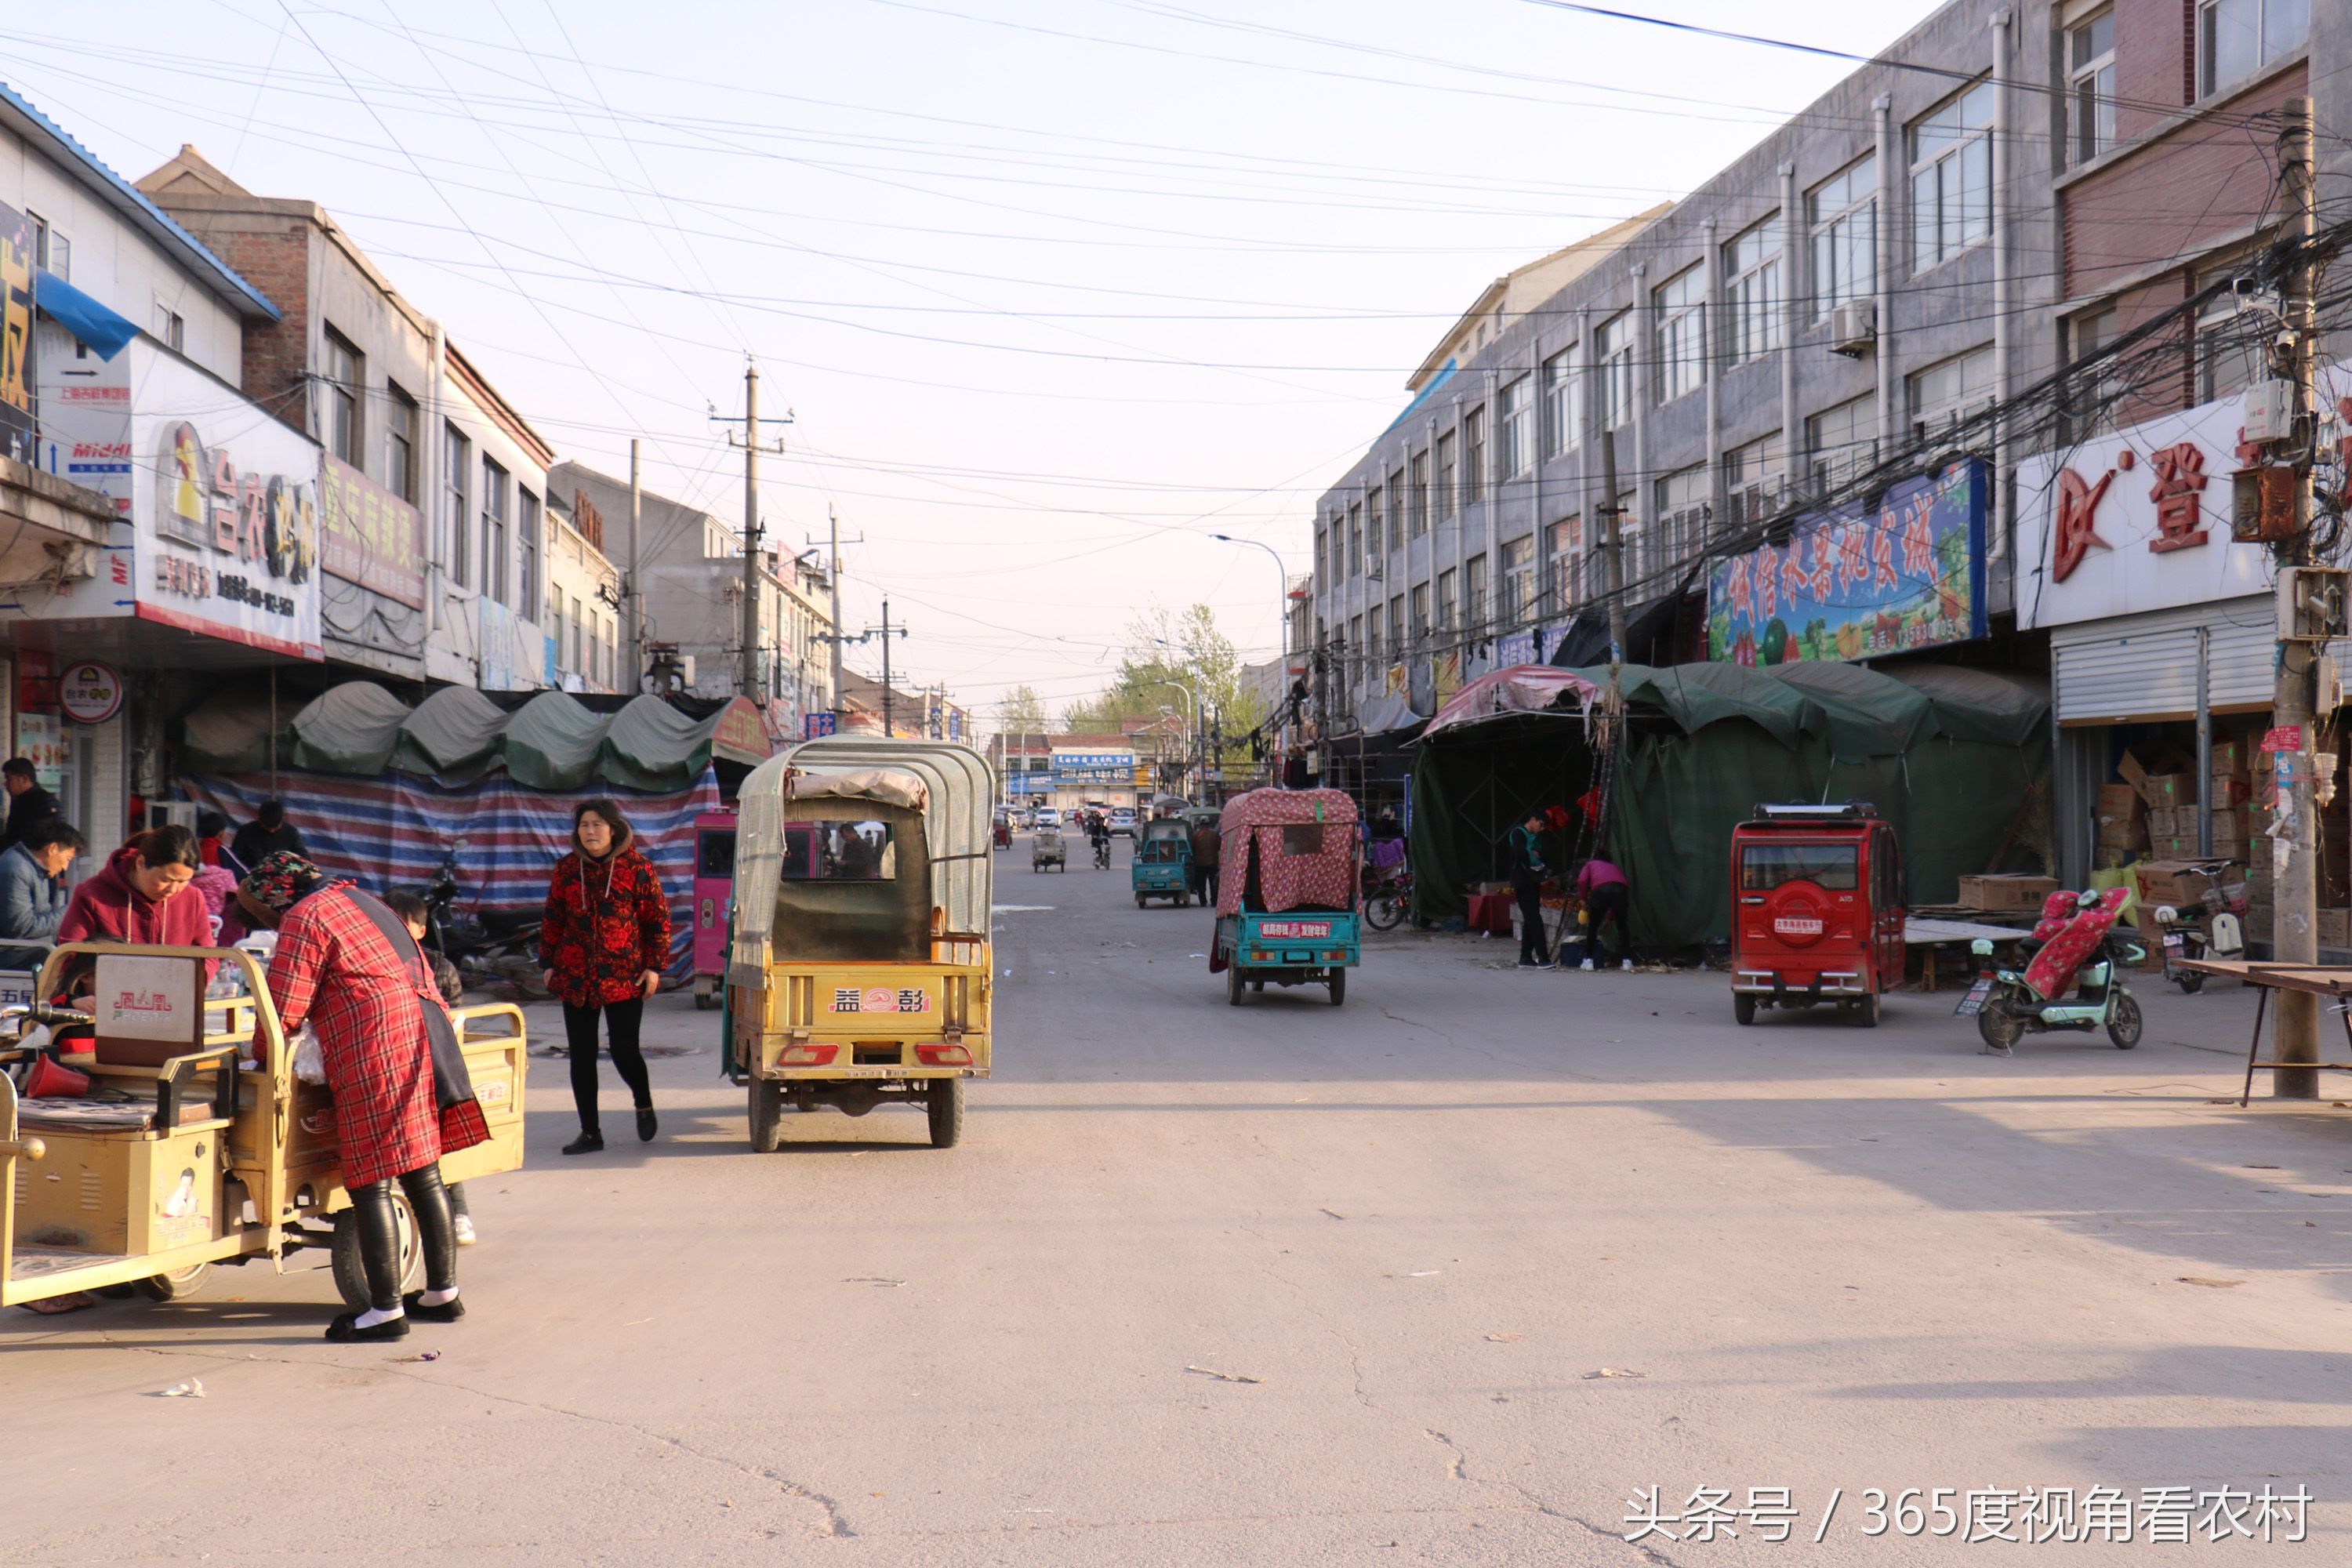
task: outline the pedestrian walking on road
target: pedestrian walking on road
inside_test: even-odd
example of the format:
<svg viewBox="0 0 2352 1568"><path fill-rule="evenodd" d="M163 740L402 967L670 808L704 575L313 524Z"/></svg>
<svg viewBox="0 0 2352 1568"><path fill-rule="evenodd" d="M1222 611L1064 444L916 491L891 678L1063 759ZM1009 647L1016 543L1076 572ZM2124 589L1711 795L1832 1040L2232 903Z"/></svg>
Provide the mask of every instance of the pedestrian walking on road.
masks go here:
<svg viewBox="0 0 2352 1568"><path fill-rule="evenodd" d="M563 1004L573 1094L582 1132L562 1151L571 1156L604 1149L598 1110L598 1020L604 1018L613 1062L633 1095L638 1138L651 1142L658 1128L639 1039L644 1005L656 991L669 955L671 927L668 901L650 862L634 846L633 834L614 802L592 799L575 810L572 849L555 867L545 905L541 947L546 985Z"/></svg>
<svg viewBox="0 0 2352 1568"><path fill-rule="evenodd" d="M1509 877L1521 918L1520 967L1542 967L1549 963L1540 901L1540 888L1549 871L1542 854L1541 838L1549 825L1543 811L1533 811L1509 833Z"/></svg>
<svg viewBox="0 0 2352 1568"><path fill-rule="evenodd" d="M1593 971L1601 956L1601 931L1605 921L1615 921L1620 967L1631 972L1629 918L1630 882L1621 868L1599 855L1585 863L1579 873L1574 888L1585 916L1580 971Z"/></svg>
<svg viewBox="0 0 2352 1568"><path fill-rule="evenodd" d="M279 931L267 979L288 1038L308 1023L317 1037L333 1111L340 1167L355 1212L371 1303L367 1311L338 1315L325 1335L331 1341L370 1342L405 1337L411 1320L450 1323L464 1315L456 1277L454 1225L437 1165L441 1156L487 1141L489 1130L466 1082L457 1038L420 951L389 909L346 880L331 880L307 859L283 850L266 857L239 887L238 900L255 924ZM427 1289L403 1297L392 1187L395 1180L409 1202L425 1265Z"/></svg>
<svg viewBox="0 0 2352 1568"><path fill-rule="evenodd" d="M1206 906L1214 908L1219 899L1219 866L1221 837L1218 822L1211 821L1195 822L1190 830L1190 846L1192 856L1191 876L1194 896Z"/></svg>

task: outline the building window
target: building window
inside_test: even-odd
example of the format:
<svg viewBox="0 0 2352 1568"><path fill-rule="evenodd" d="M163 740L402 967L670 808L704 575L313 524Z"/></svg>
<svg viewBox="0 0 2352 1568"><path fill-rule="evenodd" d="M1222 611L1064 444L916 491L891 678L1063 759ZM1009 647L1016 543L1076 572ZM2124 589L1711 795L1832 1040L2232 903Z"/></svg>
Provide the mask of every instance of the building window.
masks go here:
<svg viewBox="0 0 2352 1568"><path fill-rule="evenodd" d="M1438 517L1452 517L1459 505L1456 485L1455 437L1452 431L1439 435L1436 444L1435 506Z"/></svg>
<svg viewBox="0 0 2352 1568"><path fill-rule="evenodd" d="M1989 79L1967 89L1913 127L1911 171L1916 270L1926 271L1987 238L1990 231L1990 127L1996 90Z"/></svg>
<svg viewBox="0 0 2352 1568"><path fill-rule="evenodd" d="M1386 552L1383 521L1383 490L1376 486L1369 491L1366 502L1367 530L1366 549L1368 561L1373 564L1367 570L1376 575L1379 563L1384 560Z"/></svg>
<svg viewBox="0 0 2352 1568"><path fill-rule="evenodd" d="M2109 149L2115 142L2115 15L2110 8L2066 31L2068 156L2073 163L2085 163Z"/></svg>
<svg viewBox="0 0 2352 1568"><path fill-rule="evenodd" d="M1404 542L1408 497L1404 469L1391 471L1386 488L1389 521L1387 542L1391 549L1401 548Z"/></svg>
<svg viewBox="0 0 2352 1568"><path fill-rule="evenodd" d="M1484 552L1468 558L1465 565L1465 626L1473 630L1484 630L1486 625L1488 562Z"/></svg>
<svg viewBox="0 0 2352 1568"><path fill-rule="evenodd" d="M1875 394L1867 394L1810 416L1806 421L1807 454L1811 488L1816 495L1826 496L1874 468L1877 460L1877 412Z"/></svg>
<svg viewBox="0 0 2352 1568"><path fill-rule="evenodd" d="M1349 580L1361 576L1364 559L1363 515L1361 502L1350 504L1348 511L1347 538L1347 559L1344 574Z"/></svg>
<svg viewBox="0 0 2352 1568"><path fill-rule="evenodd" d="M1706 549L1711 489L1706 465L1700 463L1679 469L1654 480L1655 527L1649 531L1654 558L1644 563L1643 576L1670 572Z"/></svg>
<svg viewBox="0 0 2352 1568"><path fill-rule="evenodd" d="M1364 661L1368 676L1376 678L1376 672L1383 662L1382 650L1381 614L1377 605L1364 619Z"/></svg>
<svg viewBox="0 0 2352 1568"><path fill-rule="evenodd" d="M327 447L333 456L363 470L361 413L364 393L363 359L357 349L331 327L325 329L324 341L326 408L324 423Z"/></svg>
<svg viewBox="0 0 2352 1568"><path fill-rule="evenodd" d="M1425 583L1413 586L1411 597L1411 626L1412 647L1417 653L1427 646L1430 635L1430 585Z"/></svg>
<svg viewBox="0 0 2352 1568"><path fill-rule="evenodd" d="M1409 508L1409 537L1418 539L1427 534L1430 521L1429 474L1429 452L1425 449L1412 455L1410 460L1411 477L1407 490Z"/></svg>
<svg viewBox="0 0 2352 1568"><path fill-rule="evenodd" d="M1405 601L1402 595L1391 597L1388 607L1389 627L1389 644L1393 658L1402 658L1406 650L1406 635Z"/></svg>
<svg viewBox="0 0 2352 1568"><path fill-rule="evenodd" d="M2103 363L2089 369L2075 368L2066 380L2063 395L2070 439L2077 440L2115 431L2116 425L2116 404L2121 391L2110 365ZM2066 324L2067 361L2071 367L2083 367L2116 339L2116 311L2112 306L2072 318Z"/></svg>
<svg viewBox="0 0 2352 1568"><path fill-rule="evenodd" d="M184 322L183 317L160 300L153 302L152 335L163 345L174 351L184 351Z"/></svg>
<svg viewBox="0 0 2352 1568"><path fill-rule="evenodd" d="M1435 628L1440 634L1454 629L1457 600L1457 573L1450 568L1439 574L1436 580Z"/></svg>
<svg viewBox="0 0 2352 1568"><path fill-rule="evenodd" d="M467 485L470 461L470 443L455 424L445 425L445 505L446 510L448 554L446 564L454 584L461 588L469 585L469 520Z"/></svg>
<svg viewBox="0 0 2352 1568"><path fill-rule="evenodd" d="M482 558L481 588L483 595L502 604L509 603L507 513L507 470L487 457L483 459L481 510L482 531Z"/></svg>
<svg viewBox="0 0 2352 1568"><path fill-rule="evenodd" d="M1469 411L1464 419L1465 456L1463 504L1465 508L1479 501L1484 495L1486 474L1486 409L1482 406Z"/></svg>
<svg viewBox="0 0 2352 1568"><path fill-rule="evenodd" d="M1956 436L1961 422L1992 404L1994 392L1994 356L1990 345L1930 365L1907 378L1914 438L1924 443Z"/></svg>
<svg viewBox="0 0 2352 1568"><path fill-rule="evenodd" d="M32 225L34 242L33 262L36 268L69 283L71 279L71 242L69 237L55 229L44 216L28 212L26 216Z"/></svg>
<svg viewBox="0 0 2352 1568"><path fill-rule="evenodd" d="M2309 35L2309 0L2202 0L2197 12L2198 96L2208 97L2302 46Z"/></svg>
<svg viewBox="0 0 2352 1568"><path fill-rule="evenodd" d="M1783 304L1777 221L1769 216L1725 244L1722 259L1723 274L1727 280L1730 363L1744 363L1781 346Z"/></svg>
<svg viewBox="0 0 2352 1568"><path fill-rule="evenodd" d="M1533 412L1530 405L1532 377L1522 376L1505 386L1500 393L1498 409L1498 474L1505 479L1515 479L1526 471L1534 460L1534 447L1530 438Z"/></svg>
<svg viewBox="0 0 2352 1568"><path fill-rule="evenodd" d="M1582 421L1582 384L1576 372L1572 348L1555 354L1545 361L1541 369L1541 393L1543 408L1544 456L1554 458L1579 446Z"/></svg>
<svg viewBox="0 0 2352 1568"><path fill-rule="evenodd" d="M415 444L420 411L413 399L395 384L388 384L385 479L388 486L399 498L414 506L418 501Z"/></svg>
<svg viewBox="0 0 2352 1568"><path fill-rule="evenodd" d="M583 669L583 651L588 640L584 607L581 599L577 595L571 597L571 612L569 632L571 639L572 668L575 670Z"/></svg>
<svg viewBox="0 0 2352 1568"><path fill-rule="evenodd" d="M2209 402L2235 394L2267 374L2263 345L2271 318L2260 310L2251 310L2235 291L2225 289L2200 310L2194 328L2199 402ZM2225 269L2198 279L2200 292L2235 275L2235 269Z"/></svg>
<svg viewBox="0 0 2352 1568"><path fill-rule="evenodd" d="M1652 291L1656 312L1655 345L1659 404L1664 405L1698 388L1704 383L1706 353L1705 311L1705 268L1694 265Z"/></svg>
<svg viewBox="0 0 2352 1568"><path fill-rule="evenodd" d="M1648 593L1639 564L1643 558L1644 534L1636 489L1622 490L1614 500L1614 532L1622 556L1620 566L1622 587L1638 600ZM1599 571L1598 583L1605 592L1607 582L1607 563L1605 553L1595 562ZM1603 542L1609 535L1603 534L1595 543Z"/></svg>
<svg viewBox="0 0 2352 1568"><path fill-rule="evenodd" d="M1725 452L1722 459L1727 510L1727 525L1735 528L1753 524L1771 513L1778 502L1782 473L1780 436L1769 435Z"/></svg>
<svg viewBox="0 0 2352 1568"><path fill-rule="evenodd" d="M1600 377L1601 429L1610 430L1623 426L1633 417L1634 397L1633 334L1633 312L1622 312L1597 329L1594 349Z"/></svg>
<svg viewBox="0 0 2352 1568"><path fill-rule="evenodd" d="M1815 188L1807 195L1807 216L1811 246L1813 300L1816 316L1825 317L1838 305L1871 297L1875 289L1876 169L1874 154L1868 154Z"/></svg>
<svg viewBox="0 0 2352 1568"><path fill-rule="evenodd" d="M1559 607L1563 612L1572 609L1584 595L1582 590L1587 579L1587 566L1582 543L1582 525L1580 517L1572 517L1554 525L1552 531L1552 556Z"/></svg>
<svg viewBox="0 0 2352 1568"><path fill-rule="evenodd" d="M539 603L541 552L544 528L541 499L528 489L518 487L517 530L520 549L520 574L516 604L521 606L534 606Z"/></svg>
<svg viewBox="0 0 2352 1568"><path fill-rule="evenodd" d="M1328 532L1325 530L1318 530L1315 535L1313 557L1313 574L1318 583L1328 587L1333 576L1333 564L1328 551Z"/></svg>
<svg viewBox="0 0 2352 1568"><path fill-rule="evenodd" d="M1501 548L1500 624L1506 627L1518 625L1533 617L1534 539L1531 535L1505 542Z"/></svg>

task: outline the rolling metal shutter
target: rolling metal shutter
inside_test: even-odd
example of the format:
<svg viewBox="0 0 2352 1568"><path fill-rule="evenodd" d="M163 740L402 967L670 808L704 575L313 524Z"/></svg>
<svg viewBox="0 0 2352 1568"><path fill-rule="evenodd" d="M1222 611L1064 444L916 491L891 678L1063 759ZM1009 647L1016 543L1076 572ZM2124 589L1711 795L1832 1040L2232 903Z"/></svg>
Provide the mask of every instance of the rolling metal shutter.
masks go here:
<svg viewBox="0 0 2352 1568"><path fill-rule="evenodd" d="M2273 691L2275 612L2270 597L2259 596L2053 628L2053 694L2058 721L2063 724L2192 719L2196 713L2198 689L2198 626L2209 627L2208 702L2214 710L2269 706Z"/></svg>

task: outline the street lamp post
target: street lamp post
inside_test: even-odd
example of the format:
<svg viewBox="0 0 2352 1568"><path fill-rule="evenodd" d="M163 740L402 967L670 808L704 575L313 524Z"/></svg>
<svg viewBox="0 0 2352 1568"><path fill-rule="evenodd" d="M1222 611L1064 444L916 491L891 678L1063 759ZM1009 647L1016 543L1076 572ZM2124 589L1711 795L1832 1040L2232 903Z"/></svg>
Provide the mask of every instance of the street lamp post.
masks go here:
<svg viewBox="0 0 2352 1568"><path fill-rule="evenodd" d="M1205 710L1196 676L1187 672L1184 681L1163 679L1150 684L1171 686L1185 692L1190 699L1187 719L1188 731L1193 731L1187 744L1200 758L1200 774L1205 798L1206 775L1209 765L1204 725ZM1186 651L1164 638L1153 637L1154 643L1181 656Z"/></svg>
<svg viewBox="0 0 2352 1568"><path fill-rule="evenodd" d="M1187 699L1186 714L1186 728L1189 732L1197 729L1197 716L1200 710L1198 693L1189 689L1181 680L1160 679L1146 683L1153 687L1162 687L1174 690ZM1166 705L1160 705L1160 710L1164 715L1172 711ZM1187 742L1189 748L1192 737L1188 733Z"/></svg>
<svg viewBox="0 0 2352 1568"><path fill-rule="evenodd" d="M1217 533L1210 537L1221 542L1259 548L1273 558L1277 567L1278 596L1277 602L1280 649L1278 659L1282 701L1287 703L1289 692L1289 673L1287 664L1289 649L1289 595L1287 569L1279 552L1264 542ZM1275 784L1280 785L1280 757L1288 751L1289 727L1286 721L1278 741Z"/></svg>

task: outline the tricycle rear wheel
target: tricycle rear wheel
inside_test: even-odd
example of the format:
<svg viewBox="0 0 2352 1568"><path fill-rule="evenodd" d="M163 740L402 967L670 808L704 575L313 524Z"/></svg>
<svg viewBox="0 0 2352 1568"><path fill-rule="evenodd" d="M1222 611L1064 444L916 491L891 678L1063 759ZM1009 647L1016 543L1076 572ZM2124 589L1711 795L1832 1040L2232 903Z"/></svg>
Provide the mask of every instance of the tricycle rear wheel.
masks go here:
<svg viewBox="0 0 2352 1568"><path fill-rule="evenodd" d="M199 1263L174 1273L159 1275L137 1281L135 1287L138 1293L155 1302L166 1302L186 1299L201 1289L211 1270L210 1263Z"/></svg>
<svg viewBox="0 0 2352 1568"><path fill-rule="evenodd" d="M751 1145L756 1153L774 1153L780 1146L783 1107L783 1085L774 1080L752 1079L748 1089L748 1116Z"/></svg>
<svg viewBox="0 0 2352 1568"><path fill-rule="evenodd" d="M356 1213L347 1208L334 1215L331 1257L334 1281L344 1304L354 1312L367 1312L373 1305L365 1269ZM414 1215L404 1193L395 1186L392 1197L397 1248L398 1289L403 1296L424 1286L424 1261Z"/></svg>
<svg viewBox="0 0 2352 1568"><path fill-rule="evenodd" d="M1347 971L1343 969L1335 969L1330 972L1328 985L1328 1000L1330 1005L1336 1007L1344 1004Z"/></svg>
<svg viewBox="0 0 2352 1568"><path fill-rule="evenodd" d="M961 1078L933 1079L925 1100L930 1142L934 1148L951 1148L960 1142L964 1123L964 1086Z"/></svg>
<svg viewBox="0 0 2352 1568"><path fill-rule="evenodd" d="M1237 962L1229 959L1226 973L1227 981L1227 998L1229 1005L1236 1007L1242 1005L1244 989L1244 982Z"/></svg>
<svg viewBox="0 0 2352 1568"><path fill-rule="evenodd" d="M1857 1027L1873 1028L1878 1026L1881 1018L1882 1005L1880 994L1873 991L1854 1003L1853 1021Z"/></svg>
<svg viewBox="0 0 2352 1568"><path fill-rule="evenodd" d="M1742 1026L1748 1026L1754 1025L1757 1009L1757 999L1752 994L1736 993L1734 998L1735 1017L1737 1024Z"/></svg>

